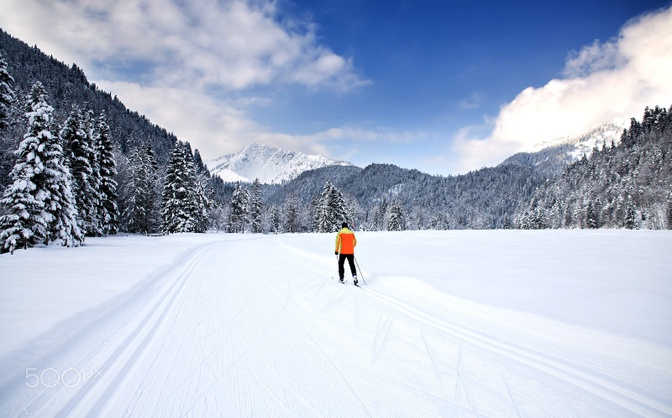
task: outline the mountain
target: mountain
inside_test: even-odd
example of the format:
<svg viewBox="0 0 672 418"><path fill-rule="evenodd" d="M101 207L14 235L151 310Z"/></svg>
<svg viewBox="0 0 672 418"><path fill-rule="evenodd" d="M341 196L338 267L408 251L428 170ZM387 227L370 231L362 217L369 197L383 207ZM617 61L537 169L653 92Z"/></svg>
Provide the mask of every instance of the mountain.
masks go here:
<svg viewBox="0 0 672 418"><path fill-rule="evenodd" d="M227 182L252 182L257 177L262 183L271 184L279 184L296 178L303 172L329 166L352 166L349 162L331 160L321 155L311 155L272 147L258 143L252 143L243 149L235 153L228 154L205 162L208 168L213 176L218 176Z"/></svg>
<svg viewBox="0 0 672 418"><path fill-rule="evenodd" d="M600 149L604 146L618 145L624 130L629 127L630 121L623 118L615 118L583 133L571 136L558 138L537 144L532 152L517 153L505 160L499 165L506 165L513 164L533 167L538 171L551 175L560 174L566 166L577 161L584 155L590 156L594 148Z"/></svg>

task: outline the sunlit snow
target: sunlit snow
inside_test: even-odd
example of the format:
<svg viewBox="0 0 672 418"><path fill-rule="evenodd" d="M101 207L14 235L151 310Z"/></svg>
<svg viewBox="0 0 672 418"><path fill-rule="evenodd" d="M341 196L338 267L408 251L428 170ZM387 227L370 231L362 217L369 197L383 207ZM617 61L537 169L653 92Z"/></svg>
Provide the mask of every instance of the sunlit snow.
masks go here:
<svg viewBox="0 0 672 418"><path fill-rule="evenodd" d="M51 246L0 255L0 416L274 416L290 416L611 417L672 416L672 234L668 231L547 231L357 232L361 288L337 283L333 234L276 235L220 234L87 238L85 246L73 249Z"/></svg>

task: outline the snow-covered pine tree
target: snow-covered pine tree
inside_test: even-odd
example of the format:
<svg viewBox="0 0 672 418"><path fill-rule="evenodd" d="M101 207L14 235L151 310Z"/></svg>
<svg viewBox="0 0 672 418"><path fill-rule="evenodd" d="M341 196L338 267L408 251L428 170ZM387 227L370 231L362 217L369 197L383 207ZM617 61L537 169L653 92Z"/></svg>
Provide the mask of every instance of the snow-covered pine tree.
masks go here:
<svg viewBox="0 0 672 418"><path fill-rule="evenodd" d="M78 224L81 231L86 235L97 235L98 192L96 186L92 164L96 165L96 157L91 136L87 131L88 127L81 110L77 106L73 106L71 113L65 122L59 134L66 154L66 158L73 181L72 187L78 214Z"/></svg>
<svg viewBox="0 0 672 418"><path fill-rule="evenodd" d="M321 196L316 195L311 198L309 209L309 215L312 223L311 228L312 231L319 231L319 224L320 214L322 213L321 208Z"/></svg>
<svg viewBox="0 0 672 418"><path fill-rule="evenodd" d="M28 130L17 151L17 161L12 173L13 184L8 188L0 202L6 209L7 213L0 218L0 241L2 250L12 252L19 246L24 248L56 238L60 239L63 245L73 246L78 244L81 237L74 219L75 211L69 197L69 178L67 169L63 162L58 142L51 131L52 127L53 109L46 101L46 92L41 83L37 81L29 94L26 113L29 123Z"/></svg>
<svg viewBox="0 0 672 418"><path fill-rule="evenodd" d="M190 175L188 179L191 198L188 206L188 210L194 220L194 225L193 232L203 233L208 230L209 212L212 206L211 200L208 196L208 178L207 173L200 170L201 165L197 165L194 156L192 153L190 145L186 142L184 151L187 162L187 168ZM195 154L201 159L197 149Z"/></svg>
<svg viewBox="0 0 672 418"><path fill-rule="evenodd" d="M282 232L282 226L280 210L277 206L275 206L271 209L270 214L270 228L273 233L277 234L281 232Z"/></svg>
<svg viewBox="0 0 672 418"><path fill-rule="evenodd" d="M150 143L146 148L137 149L132 152L129 163L130 181L127 194L124 200L125 205L124 217L127 230L134 233L140 232L146 234L159 231L162 223L160 211L160 194L158 186L159 182L158 166Z"/></svg>
<svg viewBox="0 0 672 418"><path fill-rule="evenodd" d="M625 228L630 229L637 229L637 215L636 206L633 198L628 193L626 200L625 215L624 224Z"/></svg>
<svg viewBox="0 0 672 418"><path fill-rule="evenodd" d="M100 176L100 185L99 192L100 202L98 206L98 213L100 229L103 235L114 234L118 233L119 223L119 212L117 204L117 183L114 179L117 174L116 163L114 157L114 146L109 127L107 123L105 113L102 113L99 118L95 133L96 153Z"/></svg>
<svg viewBox="0 0 672 418"><path fill-rule="evenodd" d="M102 200L101 191L102 178L100 164L100 159L98 154L97 133L97 127L98 123L93 110L89 109L84 116L84 123L88 147L91 151L92 160L90 161L91 169L91 174L89 178L89 188L90 194L89 198L93 208L88 212L90 228L87 234L91 236L99 236L103 235L103 231L100 218Z"/></svg>
<svg viewBox="0 0 672 418"><path fill-rule="evenodd" d="M68 158L64 155L62 143L55 129L45 147L44 154L49 157L45 162L46 186L50 196L45 200L45 210L51 214L51 219L47 227L47 240L52 241L60 241L61 245L69 247L77 247L84 239L84 235L78 225L77 218L78 212L72 190L72 181L70 172L66 162Z"/></svg>
<svg viewBox="0 0 672 418"><path fill-rule="evenodd" d="M388 207L388 203L386 198L383 198L379 205L373 209L374 212L372 217L373 219L373 230L381 231L385 229Z"/></svg>
<svg viewBox="0 0 672 418"><path fill-rule="evenodd" d="M598 211L594 204L592 200L587 201L586 214L586 224L589 229L599 229L599 222Z"/></svg>
<svg viewBox="0 0 672 418"><path fill-rule="evenodd" d="M165 183L162 195L162 203L161 212L163 220L163 233L195 232L197 221L194 216L195 212L192 190L194 183L193 175L184 145L179 142L175 144L167 169Z"/></svg>
<svg viewBox="0 0 672 418"><path fill-rule="evenodd" d="M300 213L299 200L297 196L293 194L287 195L284 208L284 223L283 232L291 233L295 233L301 231L300 218Z"/></svg>
<svg viewBox="0 0 672 418"><path fill-rule="evenodd" d="M256 178L251 187L250 194L250 203L249 212L251 233L263 233L262 222L262 213L263 205L261 193L261 184L258 178Z"/></svg>
<svg viewBox="0 0 672 418"><path fill-rule="evenodd" d="M240 182L238 182L235 187L230 204L229 221L229 226L230 232L237 233L244 233L249 212L249 195L247 190L242 187Z"/></svg>
<svg viewBox="0 0 672 418"><path fill-rule="evenodd" d="M13 252L15 248L20 247L26 248L44 240L47 233L47 223L44 210L47 191L43 190L44 182L42 178L44 171L44 162L46 158L43 154L44 145L51 134L50 130L52 119L53 108L46 103L46 93L41 83L37 82L34 86L28 98L28 109L29 127L16 152L17 160L11 175L13 183L5 192L0 202L7 213L0 217L0 240L3 252Z"/></svg>
<svg viewBox="0 0 672 418"><path fill-rule="evenodd" d="M316 232L330 232L332 227L329 222L327 202L331 187L331 183L327 181L319 198L312 200L313 204L312 206L314 215L313 224Z"/></svg>
<svg viewBox="0 0 672 418"><path fill-rule="evenodd" d="M339 229L342 222L348 220L348 215L345 201L342 194L331 182L327 181L324 187L318 204L316 208L316 220L317 232L335 232Z"/></svg>
<svg viewBox="0 0 672 418"><path fill-rule="evenodd" d="M150 143L141 157L142 181L137 185L143 189L138 191L141 197L140 202L144 209L143 228L142 230L146 233L160 232L163 221L161 214L161 204L163 183L161 181L161 177L157 160Z"/></svg>
<svg viewBox="0 0 672 418"><path fill-rule="evenodd" d="M0 56L0 130L7 126L11 106L15 99L15 95L10 85L14 80L8 72L7 69L7 63L1 53Z"/></svg>
<svg viewBox="0 0 672 418"><path fill-rule="evenodd" d="M388 231L400 231L405 230L405 222L403 208L398 200L394 200L390 206L390 214L388 226Z"/></svg>

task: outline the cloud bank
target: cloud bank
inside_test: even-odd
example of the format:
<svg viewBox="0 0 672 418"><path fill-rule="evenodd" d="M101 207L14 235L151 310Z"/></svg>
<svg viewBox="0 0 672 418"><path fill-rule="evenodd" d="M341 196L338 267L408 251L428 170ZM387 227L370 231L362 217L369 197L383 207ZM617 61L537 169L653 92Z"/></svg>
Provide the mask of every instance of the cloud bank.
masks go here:
<svg viewBox="0 0 672 418"><path fill-rule="evenodd" d="M13 35L68 63L77 63L99 87L116 95L130 108L148 116L155 123L174 133L182 140L187 140L207 158L234 151L253 141L266 141L270 144L308 152L327 151L323 146L306 142L306 138L275 133L256 123L246 109L267 105L273 100L267 96L254 97L254 92L279 85L329 91L339 94L369 83L355 72L351 58L342 57L319 43L314 25L282 14L273 0L207 0L191 1L169 0L3 0L0 26ZM240 96L249 96L250 100L241 100Z"/></svg>
<svg viewBox="0 0 672 418"><path fill-rule="evenodd" d="M312 87L329 87L340 90L347 90L365 82L353 72L352 62L318 43L313 25L283 17L272 0L207 0L191 1L167 0L4 0L0 24L11 33L30 42L37 42L42 49L64 60L76 63L99 79L122 74L125 80L146 84L203 88L215 86L230 89L242 89L274 82L296 83Z"/></svg>
<svg viewBox="0 0 672 418"><path fill-rule="evenodd" d="M672 6L641 16L630 21L622 28L618 36L604 43L596 41L567 57L563 78L551 80L541 88L529 87L517 95L514 100L502 106L497 116L487 124L492 128L489 136L481 139L472 133L483 127L463 127L454 137L452 151L457 172L463 172L497 164L516 152L529 151L538 143L583 132L615 117L636 117L640 119L645 106L659 105L669 107L672 102Z"/></svg>

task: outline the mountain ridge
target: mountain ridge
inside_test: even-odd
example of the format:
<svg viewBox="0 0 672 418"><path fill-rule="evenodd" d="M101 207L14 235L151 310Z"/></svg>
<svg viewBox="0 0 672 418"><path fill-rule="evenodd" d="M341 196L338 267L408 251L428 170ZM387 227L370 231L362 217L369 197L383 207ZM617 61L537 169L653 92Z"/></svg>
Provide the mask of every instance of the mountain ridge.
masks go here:
<svg viewBox="0 0 672 418"><path fill-rule="evenodd" d="M590 156L594 148L600 149L604 146L610 147L612 143L618 146L623 130L629 126L630 121L624 118L613 118L581 133L569 136L556 138L552 140L536 144L530 152L518 152L504 160L499 166L514 164L533 167L537 170L552 175L560 174L568 165L577 161L584 155Z"/></svg>
<svg viewBox="0 0 672 418"><path fill-rule="evenodd" d="M291 180L299 176L303 172L333 165L346 166L352 166L350 162L332 160L320 155L312 155L269 146L258 142L252 142L238 152L227 154L205 162L212 176L218 176L226 182L244 182L249 183L258 178L261 183L268 184L280 184Z"/></svg>

